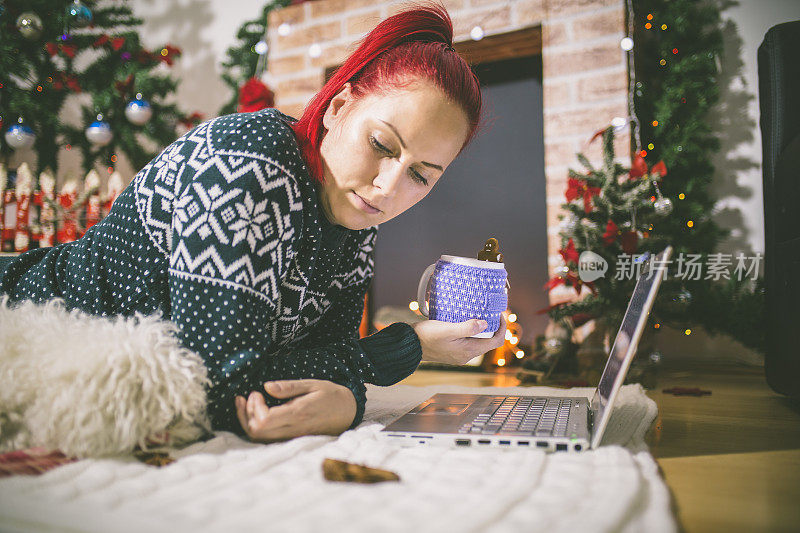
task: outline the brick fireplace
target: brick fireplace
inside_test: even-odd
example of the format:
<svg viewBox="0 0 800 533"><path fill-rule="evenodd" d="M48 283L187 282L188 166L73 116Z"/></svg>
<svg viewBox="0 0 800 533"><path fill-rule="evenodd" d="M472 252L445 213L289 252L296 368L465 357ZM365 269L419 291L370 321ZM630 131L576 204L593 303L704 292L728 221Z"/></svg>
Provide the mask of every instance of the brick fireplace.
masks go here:
<svg viewBox="0 0 800 533"><path fill-rule="evenodd" d="M613 117L627 117L627 89L628 79L625 54L618 45L625 32L625 0L443 0L453 20L457 50L470 62L481 61L481 45L511 35L534 35L523 44L506 37L507 48L526 49L518 53L531 54L540 53L542 57L545 172L547 200L548 242L548 263L551 273L559 261L558 217L566 186L567 168L576 166L575 153L583 150L594 163L600 159L600 143L587 144L593 133L609 124ZM277 108L290 115L299 117L304 106L324 82L326 70L341 64L357 40L364 36L378 21L404 8L404 3L375 0L316 0L274 11L270 14L268 34L269 64L265 79L275 90ZM617 154L627 154L629 142L627 132L617 136ZM484 39L473 42L469 33L477 24L485 31ZM278 27L287 22L292 30L286 35L279 34ZM308 53L313 44L321 53L317 58ZM550 298L558 298L559 294L554 291Z"/></svg>

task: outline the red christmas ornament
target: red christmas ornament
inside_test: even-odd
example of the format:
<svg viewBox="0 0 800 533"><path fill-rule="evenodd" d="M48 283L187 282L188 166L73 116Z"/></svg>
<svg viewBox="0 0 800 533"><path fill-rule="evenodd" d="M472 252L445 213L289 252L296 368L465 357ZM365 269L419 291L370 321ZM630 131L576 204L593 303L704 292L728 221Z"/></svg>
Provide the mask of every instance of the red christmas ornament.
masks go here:
<svg viewBox="0 0 800 533"><path fill-rule="evenodd" d="M188 129L186 130L193 128L197 122L204 120L205 116L201 113L196 111L179 122Z"/></svg>
<svg viewBox="0 0 800 533"><path fill-rule="evenodd" d="M109 42L110 38L107 34L103 34L97 38L92 45L95 48L99 47Z"/></svg>
<svg viewBox="0 0 800 533"><path fill-rule="evenodd" d="M636 179L641 177L647 174L648 169L645 161L643 157L638 153L632 162L629 174L630 179Z"/></svg>
<svg viewBox="0 0 800 533"><path fill-rule="evenodd" d="M628 231L621 234L621 247L625 253L631 255L635 253L637 248L638 242L638 233L635 231Z"/></svg>
<svg viewBox="0 0 800 533"><path fill-rule="evenodd" d="M606 245L610 245L616 241L619 232L618 227L612 220L609 220L607 224L605 233L602 236L602 240Z"/></svg>
<svg viewBox="0 0 800 533"><path fill-rule="evenodd" d="M651 174L655 174L663 177L667 175L667 169L662 159L652 167L650 171Z"/></svg>
<svg viewBox="0 0 800 533"><path fill-rule="evenodd" d="M113 50L118 51L121 49L125 42L125 38L123 37L117 37L119 38L115 38L111 41L111 45L113 49Z"/></svg>
<svg viewBox="0 0 800 533"><path fill-rule="evenodd" d="M637 154L632 162L629 174L631 180L639 178L649 174L657 175L660 177L667 175L667 170L663 160L656 163L648 172L648 168L643 156L641 154Z"/></svg>
<svg viewBox="0 0 800 533"><path fill-rule="evenodd" d="M125 80L125 81L114 81L115 88L118 92L123 99L128 93L133 92L133 88L135 79L133 74L129 74Z"/></svg>
<svg viewBox="0 0 800 533"><path fill-rule="evenodd" d="M584 209L587 214L592 211L591 197L599 195L601 189L598 187L591 187L583 181L575 178L568 178L568 187L565 193L565 195L567 202L571 202L579 197L583 197Z"/></svg>
<svg viewBox="0 0 800 533"><path fill-rule="evenodd" d="M274 94L263 82L256 78L251 78L239 89L239 104L237 110L239 112L251 112L274 106Z"/></svg>
<svg viewBox="0 0 800 533"><path fill-rule="evenodd" d="M579 259L579 255L576 249L572 238L570 238L566 247L558 251L566 263L569 264L571 261L577 264Z"/></svg>

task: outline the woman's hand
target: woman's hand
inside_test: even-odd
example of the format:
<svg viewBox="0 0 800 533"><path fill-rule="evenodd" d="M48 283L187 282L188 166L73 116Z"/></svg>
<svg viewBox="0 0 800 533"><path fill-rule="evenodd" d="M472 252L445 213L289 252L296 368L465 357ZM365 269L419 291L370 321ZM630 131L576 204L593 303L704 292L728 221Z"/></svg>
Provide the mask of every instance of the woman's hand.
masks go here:
<svg viewBox="0 0 800 533"><path fill-rule="evenodd" d="M244 396L237 396L235 400L236 409L240 424L248 436L253 440L267 442L314 434L337 435L346 430L352 423L356 413L356 402L352 392L347 388L329 381L312 379L265 382L264 386L267 393L274 398L283 399L292 398L288 403L272 407L267 407L263 394L254 390L245 401Z"/></svg>
<svg viewBox="0 0 800 533"><path fill-rule="evenodd" d="M474 358L503 345L505 341L506 323L505 319L501 314L501 323L499 328L491 338L471 338L471 336L483 331L487 326L485 321L474 319L459 323L451 323L442 321L428 320L416 323L412 325L419 338L423 352L422 359L426 361L432 361L458 365L462 365Z"/></svg>

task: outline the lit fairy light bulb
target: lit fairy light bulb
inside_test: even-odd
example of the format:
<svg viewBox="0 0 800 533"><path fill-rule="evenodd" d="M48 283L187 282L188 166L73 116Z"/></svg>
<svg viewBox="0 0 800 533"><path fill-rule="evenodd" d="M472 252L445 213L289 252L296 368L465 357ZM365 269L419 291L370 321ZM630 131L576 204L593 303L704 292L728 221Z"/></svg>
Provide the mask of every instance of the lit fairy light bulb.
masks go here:
<svg viewBox="0 0 800 533"><path fill-rule="evenodd" d="M510 339L509 340L512 345L516 345L519 341L518 337L514 336Z"/></svg>
<svg viewBox="0 0 800 533"><path fill-rule="evenodd" d="M523 350L518 350L515 354L515 355L518 359L522 359L523 358L525 354Z"/></svg>
<svg viewBox="0 0 800 533"><path fill-rule="evenodd" d="M611 124L615 131L618 132L624 130L628 125L628 119L624 117L618 116L611 119Z"/></svg>
<svg viewBox="0 0 800 533"><path fill-rule="evenodd" d="M510 330L506 330L505 334L505 338L506 340L510 340L513 336L513 335Z"/></svg>
<svg viewBox="0 0 800 533"><path fill-rule="evenodd" d="M413 301L409 303L409 308L410 310L415 312L419 310L419 305L417 301Z"/></svg>
<svg viewBox="0 0 800 533"><path fill-rule="evenodd" d="M284 22L279 25L278 30L278 34L281 36L288 36L291 31L291 26L288 22Z"/></svg>
<svg viewBox="0 0 800 533"><path fill-rule="evenodd" d="M497 365L501 367L505 365L506 363L505 359L501 358L497 360Z"/></svg>
<svg viewBox="0 0 800 533"><path fill-rule="evenodd" d="M313 58L317 58L321 56L322 52L322 48L320 44L316 43L313 44L309 46L308 52L309 56Z"/></svg>
<svg viewBox="0 0 800 533"><path fill-rule="evenodd" d="M256 54L262 55L266 54L268 50L268 45L266 41L262 40L259 40L254 46L254 50Z"/></svg>
<svg viewBox="0 0 800 533"><path fill-rule="evenodd" d="M470 34L471 38L476 41L478 41L482 39L485 35L485 33L481 26L476 25L471 29Z"/></svg>
<svg viewBox="0 0 800 533"><path fill-rule="evenodd" d="M621 39L620 44L621 49L625 51L629 51L633 49L634 45L634 43L633 39L629 37L624 37L626 38Z"/></svg>
<svg viewBox="0 0 800 533"><path fill-rule="evenodd" d="M507 320L509 323L513 323L516 322L517 318L517 315L513 313L512 313L508 315Z"/></svg>

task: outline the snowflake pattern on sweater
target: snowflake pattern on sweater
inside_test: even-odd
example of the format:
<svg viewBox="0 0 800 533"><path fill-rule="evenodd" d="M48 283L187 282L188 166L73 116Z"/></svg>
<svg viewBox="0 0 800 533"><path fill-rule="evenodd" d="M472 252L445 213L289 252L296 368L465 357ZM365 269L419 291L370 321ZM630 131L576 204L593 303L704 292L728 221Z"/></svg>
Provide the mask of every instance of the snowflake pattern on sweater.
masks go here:
<svg viewBox="0 0 800 533"><path fill-rule="evenodd" d="M377 227L354 231L331 224L319 210L316 193L285 115L271 109L254 113L230 115L205 122L177 140L141 170L117 200L108 216L76 242L22 254L6 271L0 288L14 299L63 297L68 305L98 314L162 313L178 325L184 345L203 356L213 384L209 391L209 413L215 428L242 432L235 414L234 397L255 390L263 393L263 382L275 379L318 378L343 384L352 390L359 408L353 424L360 422L364 407L364 383L391 385L413 372L422 356L418 338L408 324L396 324L362 340L357 335L364 298L373 274L373 251ZM267 396L269 405L279 403Z"/></svg>

